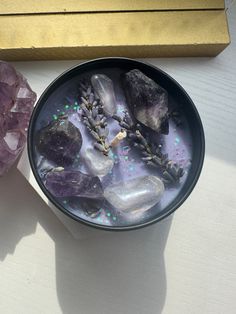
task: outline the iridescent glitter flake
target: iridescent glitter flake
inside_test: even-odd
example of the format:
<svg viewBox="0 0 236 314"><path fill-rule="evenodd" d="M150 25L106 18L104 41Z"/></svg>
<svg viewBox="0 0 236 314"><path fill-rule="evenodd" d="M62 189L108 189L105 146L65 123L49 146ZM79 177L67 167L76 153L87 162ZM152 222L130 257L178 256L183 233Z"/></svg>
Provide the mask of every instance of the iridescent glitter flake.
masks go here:
<svg viewBox="0 0 236 314"><path fill-rule="evenodd" d="M117 113L123 113L124 111L124 110L123 106L118 104L117 107Z"/></svg>
<svg viewBox="0 0 236 314"><path fill-rule="evenodd" d="M99 223L103 223L103 221L102 217L98 217L97 220Z"/></svg>
<svg viewBox="0 0 236 314"><path fill-rule="evenodd" d="M109 219L113 220L114 221L118 220L117 219L116 215L112 214L113 213L108 210L106 210L106 215L108 218Z"/></svg>
<svg viewBox="0 0 236 314"><path fill-rule="evenodd" d="M131 149L129 146L123 146L122 149L122 154L124 155L128 154Z"/></svg>
<svg viewBox="0 0 236 314"><path fill-rule="evenodd" d="M129 165L129 167L128 167L130 172L133 172L135 170L135 166L133 165Z"/></svg>
<svg viewBox="0 0 236 314"><path fill-rule="evenodd" d="M175 145L177 146L180 142L180 138L178 137L176 137L175 140Z"/></svg>

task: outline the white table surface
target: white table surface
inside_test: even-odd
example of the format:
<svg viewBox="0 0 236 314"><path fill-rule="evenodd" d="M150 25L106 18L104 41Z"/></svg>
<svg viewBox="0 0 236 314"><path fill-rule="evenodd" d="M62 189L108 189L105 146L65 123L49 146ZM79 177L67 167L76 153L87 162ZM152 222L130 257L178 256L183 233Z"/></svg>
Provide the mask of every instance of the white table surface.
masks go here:
<svg viewBox="0 0 236 314"><path fill-rule="evenodd" d="M148 61L163 69L179 81L193 99L201 115L206 135L206 157L201 177L192 194L171 219L162 222L149 229L144 229L138 232L78 240L74 239L16 169L12 170L0 181L0 314L54 314L58 313L105 314L224 314L236 314L236 6L235 1L229 1L230 8L228 12L232 43L222 54L214 58L153 59ZM67 61L53 62L24 62L14 63L17 69L23 73L39 96L45 88L55 77L79 61Z"/></svg>

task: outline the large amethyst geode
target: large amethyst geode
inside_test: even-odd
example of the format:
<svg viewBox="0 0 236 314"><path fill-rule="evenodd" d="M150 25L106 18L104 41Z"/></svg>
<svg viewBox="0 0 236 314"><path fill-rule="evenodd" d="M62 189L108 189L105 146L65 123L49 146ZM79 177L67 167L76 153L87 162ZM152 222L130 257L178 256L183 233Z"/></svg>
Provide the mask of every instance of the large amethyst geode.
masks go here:
<svg viewBox="0 0 236 314"><path fill-rule="evenodd" d="M36 98L36 94L31 89L26 79L9 64L0 60L0 175L7 171L13 164L23 149L26 142L27 134L27 130L30 118Z"/></svg>

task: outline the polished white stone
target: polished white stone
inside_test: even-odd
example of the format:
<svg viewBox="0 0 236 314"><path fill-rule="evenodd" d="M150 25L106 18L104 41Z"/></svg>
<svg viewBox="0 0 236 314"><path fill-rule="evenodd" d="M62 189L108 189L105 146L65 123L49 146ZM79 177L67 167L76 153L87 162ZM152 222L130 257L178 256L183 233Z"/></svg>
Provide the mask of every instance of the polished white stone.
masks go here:
<svg viewBox="0 0 236 314"><path fill-rule="evenodd" d="M155 176L150 175L148 176L144 176L129 180L130 181L121 182L111 186L108 186L104 191L104 195L108 202L114 206L118 210L127 212L140 211L145 211L152 207L159 202L163 194L164 190L164 184L159 178Z"/></svg>

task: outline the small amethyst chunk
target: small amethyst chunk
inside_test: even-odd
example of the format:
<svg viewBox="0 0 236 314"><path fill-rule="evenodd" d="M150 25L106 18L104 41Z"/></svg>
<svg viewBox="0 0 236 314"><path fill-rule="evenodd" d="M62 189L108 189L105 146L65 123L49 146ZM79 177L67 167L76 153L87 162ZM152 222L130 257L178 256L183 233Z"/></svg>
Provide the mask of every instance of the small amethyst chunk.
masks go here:
<svg viewBox="0 0 236 314"><path fill-rule="evenodd" d="M168 119L168 95L165 89L164 89L151 79L144 74L138 69L134 69L125 74L123 78L123 83L126 94L127 100L131 110L137 120L141 123L159 133L168 134L169 130Z"/></svg>
<svg viewBox="0 0 236 314"><path fill-rule="evenodd" d="M45 180L45 185L49 192L50 192L56 197L81 197L94 199L103 198L103 189L100 181L98 177L84 174L79 171L70 170L61 170L60 167L58 172L56 167L55 169L47 173Z"/></svg>
<svg viewBox="0 0 236 314"><path fill-rule="evenodd" d="M80 131L74 124L70 122L66 116L62 116L57 120L52 122L48 125L40 130L39 131L36 138L36 145L39 152L41 154L48 159L54 162L59 166L68 166L73 164L74 160L79 152L81 148L82 144L82 137Z"/></svg>

